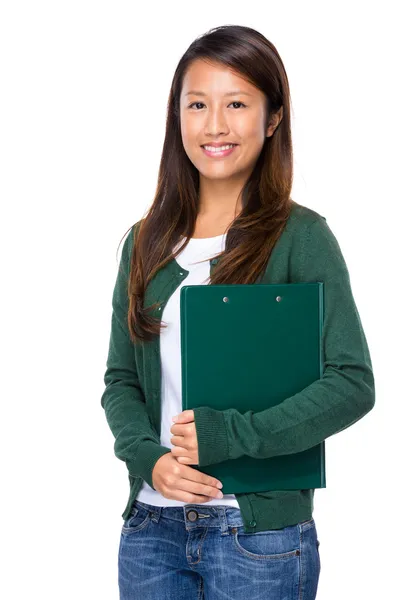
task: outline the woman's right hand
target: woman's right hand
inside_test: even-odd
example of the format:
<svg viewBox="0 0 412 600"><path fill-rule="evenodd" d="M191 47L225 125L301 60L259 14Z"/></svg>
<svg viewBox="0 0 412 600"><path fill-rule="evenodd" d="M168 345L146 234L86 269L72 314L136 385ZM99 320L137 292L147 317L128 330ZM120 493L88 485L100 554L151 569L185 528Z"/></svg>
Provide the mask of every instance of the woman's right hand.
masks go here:
<svg viewBox="0 0 412 600"><path fill-rule="evenodd" d="M209 501L213 498L222 498L223 494L217 486L220 483L218 479L203 473L187 465L181 464L171 452L165 454L157 460L152 472L152 478L154 489L161 493L164 498L176 500L187 503L204 503Z"/></svg>

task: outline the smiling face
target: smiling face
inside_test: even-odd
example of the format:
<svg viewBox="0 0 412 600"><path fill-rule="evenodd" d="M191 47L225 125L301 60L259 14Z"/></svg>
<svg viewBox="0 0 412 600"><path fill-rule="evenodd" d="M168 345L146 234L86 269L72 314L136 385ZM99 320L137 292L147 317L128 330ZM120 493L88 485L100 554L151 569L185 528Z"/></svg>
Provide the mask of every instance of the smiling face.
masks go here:
<svg viewBox="0 0 412 600"><path fill-rule="evenodd" d="M280 119L280 114L266 127L266 102L264 93L222 64L210 64L198 58L192 62L185 74L180 99L180 111L182 142L187 155L199 172L200 177L211 179L247 178L252 171L267 137L272 135ZM218 154L205 151L202 145L227 145L237 144L232 150Z"/></svg>

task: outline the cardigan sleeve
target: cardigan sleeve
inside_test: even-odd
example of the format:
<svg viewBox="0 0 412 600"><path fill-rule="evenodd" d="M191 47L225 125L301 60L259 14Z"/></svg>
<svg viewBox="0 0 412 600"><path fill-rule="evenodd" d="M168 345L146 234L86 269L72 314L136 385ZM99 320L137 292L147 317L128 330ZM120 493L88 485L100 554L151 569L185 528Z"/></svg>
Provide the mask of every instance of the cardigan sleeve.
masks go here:
<svg viewBox="0 0 412 600"><path fill-rule="evenodd" d="M101 405L104 409L109 427L115 437L114 446L114 455L126 463L130 475L134 477L141 476L153 489L152 472L155 464L160 457L171 449L160 445L160 438L152 426L147 411L145 397L140 384L136 368L134 347L129 334L127 324L128 297L127 290L130 260L135 224L125 239L112 298L112 307L111 328L108 355L104 377L105 389L101 398Z"/></svg>
<svg viewBox="0 0 412 600"><path fill-rule="evenodd" d="M194 414L199 454L199 466L205 466L246 455L255 458L265 458L301 452L310 448L355 423L372 409L375 403L375 385L370 354L358 311L353 297L348 270L339 245L325 218L320 215L317 219L306 226L301 239L292 252L292 282L324 282L324 323L322 339L324 355L324 371L322 377L277 405L258 412L251 410L242 414L235 408L219 411L205 406L194 408Z"/></svg>

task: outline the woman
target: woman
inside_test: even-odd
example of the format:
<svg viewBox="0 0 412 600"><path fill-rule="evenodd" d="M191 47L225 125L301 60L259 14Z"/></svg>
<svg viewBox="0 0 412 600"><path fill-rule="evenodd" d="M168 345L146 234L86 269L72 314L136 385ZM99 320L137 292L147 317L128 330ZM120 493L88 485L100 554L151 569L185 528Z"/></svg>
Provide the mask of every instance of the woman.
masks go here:
<svg viewBox="0 0 412 600"><path fill-rule="evenodd" d="M115 455L127 464L130 489L121 535L118 559L120 600L268 598L312 600L316 595L320 570L319 543L313 514L313 490L276 490L259 493L225 494L219 482L192 465L204 466L245 455L261 458L304 451L356 422L375 405L374 379L368 347L352 293L346 264L337 241L322 215L290 199L293 170L288 79L275 47L256 30L238 25L215 28L193 42L178 63L169 98L166 132L156 195L148 214L130 229L124 246L114 291L110 342L102 404L115 439ZM181 411L179 292L182 285L209 284L293 283L309 281L324 281L324 375L308 387L268 410L242 414L234 409L218 411L207 406Z"/></svg>

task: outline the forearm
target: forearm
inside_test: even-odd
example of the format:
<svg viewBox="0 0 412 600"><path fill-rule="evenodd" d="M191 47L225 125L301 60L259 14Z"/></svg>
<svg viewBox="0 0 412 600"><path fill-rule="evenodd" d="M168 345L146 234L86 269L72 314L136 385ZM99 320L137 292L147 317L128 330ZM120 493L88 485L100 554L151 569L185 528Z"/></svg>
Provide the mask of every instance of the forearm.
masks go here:
<svg viewBox="0 0 412 600"><path fill-rule="evenodd" d="M134 348L129 335L127 324L127 310L128 306L127 285L133 228L129 233L124 244L121 261L112 298L112 311L111 328L108 355L104 377L105 389L101 398L101 404L105 411L107 421L115 438L114 447L115 456L126 463L130 475L135 477L140 476L152 487L152 470L158 459L171 449L160 445L160 438L151 423L147 409L146 400L140 384L136 368Z"/></svg>

